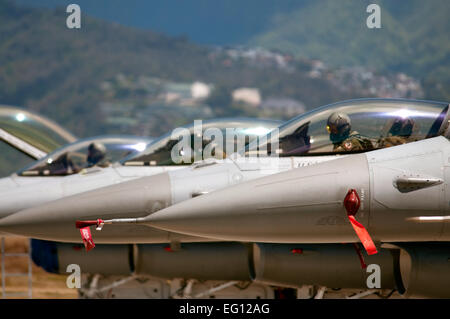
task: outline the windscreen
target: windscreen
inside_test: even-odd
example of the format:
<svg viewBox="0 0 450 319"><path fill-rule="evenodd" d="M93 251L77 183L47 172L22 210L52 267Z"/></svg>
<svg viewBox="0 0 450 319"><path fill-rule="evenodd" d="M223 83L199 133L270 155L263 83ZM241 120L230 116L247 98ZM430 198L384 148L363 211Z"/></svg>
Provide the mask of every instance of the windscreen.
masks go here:
<svg viewBox="0 0 450 319"><path fill-rule="evenodd" d="M75 141L76 139L73 135L58 125L45 118L21 109L8 107L0 106L0 128L12 135L22 140L44 152L49 153L62 146Z"/></svg>
<svg viewBox="0 0 450 319"><path fill-rule="evenodd" d="M262 139L249 144L246 149L245 156L265 156L274 152L280 156L293 156L322 155L355 152L362 152L411 142L440 135L447 124L448 103L406 100L369 99L347 101L325 106L299 116L280 126L278 134L271 134Z"/></svg>
<svg viewBox="0 0 450 319"><path fill-rule="evenodd" d="M68 145L61 148L29 166L19 172L18 175L25 176L64 176L78 173L84 169L95 167L107 167L125 157L143 150L150 141L149 139L134 137L93 137L95 138L84 139Z"/></svg>
<svg viewBox="0 0 450 319"><path fill-rule="evenodd" d="M238 150L239 146L244 147L253 141L258 137L267 135L271 130L279 126L282 122L277 120L243 119L221 119L217 120L202 121L200 128L196 123L183 127L189 135L190 141L187 146L180 147L180 139L174 135L174 131L168 133L149 145L142 153L130 156L121 161L123 165L132 166L162 166L182 164L190 164L194 162L196 157L202 159L213 158L222 159L226 157L228 153L232 153ZM174 151L178 154L184 154L188 153L193 155L180 163L174 161L173 156ZM209 147L214 148L211 153L202 152ZM221 140L217 138L219 134L223 137ZM242 140L244 145L239 145Z"/></svg>

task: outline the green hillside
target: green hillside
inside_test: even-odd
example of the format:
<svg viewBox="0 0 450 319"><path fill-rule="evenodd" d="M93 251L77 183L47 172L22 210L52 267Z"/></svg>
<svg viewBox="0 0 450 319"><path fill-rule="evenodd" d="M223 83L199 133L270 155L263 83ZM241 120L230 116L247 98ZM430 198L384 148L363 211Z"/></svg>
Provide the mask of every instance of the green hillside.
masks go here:
<svg viewBox="0 0 450 319"><path fill-rule="evenodd" d="M67 14L61 10L45 10L17 8L6 1L0 1L0 40L0 61L1 65L0 78L0 96L2 103L26 106L43 113L83 135L100 133L99 124L102 120L97 105L101 99L99 86L102 81L122 72L129 74L155 74L164 78L176 77L183 80L192 77L194 71L200 73L207 67L203 61L206 54L205 49L193 45L182 39L170 39L160 34L132 29L111 23L105 23L87 17L83 19L83 28L79 30L71 30L66 27L65 21Z"/></svg>
<svg viewBox="0 0 450 319"><path fill-rule="evenodd" d="M241 87L258 87L264 96L275 96L288 97L299 100L310 108L338 100L361 96L356 92L341 92L325 79L310 79L301 68L304 63L300 61L292 61L293 68L289 72L272 65L260 67L240 59L231 61L227 55L208 47L196 45L183 38L176 38L153 32L124 26L83 15L82 28L78 30L67 29L65 21L67 14L61 9L33 9L17 6L9 0L0 0L0 103L21 106L40 112L66 127L80 137L106 133L118 133L141 134L158 136L174 126L187 123L198 117L229 116L266 116L271 114L260 114L257 110L231 105L230 94L233 89ZM189 108L178 109L162 108L160 104L155 105L149 93L130 89L142 80L170 81L180 83L189 83L200 81L212 84L215 89L211 99L207 101L209 108L204 108L200 105ZM144 130L140 130L137 124L131 131L127 123L138 120L140 110L149 113L152 124ZM102 89L102 85L114 83L118 77L125 79L126 83L110 92ZM120 109L120 114L109 121L101 106L106 104L111 114ZM130 112L123 111L129 106Z"/></svg>
<svg viewBox="0 0 450 319"><path fill-rule="evenodd" d="M443 99L448 99L450 92L450 43L449 39L450 25L450 2L446 0L437 0L421 1L417 0L399 1L386 0L382 1L326 0L317 0L303 8L275 16L266 31L254 36L249 42L253 45L260 45L267 48L289 52L293 55L319 59L332 66L357 66L362 65L382 71L404 72L422 79L434 96L438 95ZM381 29L369 29L366 25L366 6L371 3L378 3L381 8Z"/></svg>

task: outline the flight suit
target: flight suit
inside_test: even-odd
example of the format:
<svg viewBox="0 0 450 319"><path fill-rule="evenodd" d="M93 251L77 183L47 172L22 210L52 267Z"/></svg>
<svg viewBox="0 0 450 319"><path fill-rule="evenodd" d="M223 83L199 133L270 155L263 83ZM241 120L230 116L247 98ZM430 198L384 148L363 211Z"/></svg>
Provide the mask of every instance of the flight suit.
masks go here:
<svg viewBox="0 0 450 319"><path fill-rule="evenodd" d="M368 139L361 136L358 132L354 131L345 139L341 142L334 145L333 151L336 152L362 151L366 151L374 149L372 142Z"/></svg>

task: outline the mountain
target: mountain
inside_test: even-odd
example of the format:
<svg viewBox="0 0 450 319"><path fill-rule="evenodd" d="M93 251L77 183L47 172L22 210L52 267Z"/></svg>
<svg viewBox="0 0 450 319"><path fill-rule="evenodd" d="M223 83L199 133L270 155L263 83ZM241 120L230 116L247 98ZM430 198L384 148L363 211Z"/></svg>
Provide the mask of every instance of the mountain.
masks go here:
<svg viewBox="0 0 450 319"><path fill-rule="evenodd" d="M208 67L204 62L207 51L182 39L174 39L154 32L132 29L112 23L107 23L86 17L83 20L83 27L80 31L66 28L66 12L59 9L52 10L20 8L8 1L0 1L0 39L0 59L2 66L0 73L0 97L3 103L15 105L27 106L85 134L102 133L98 128L101 118L97 105L101 100L99 86L102 81L123 71L129 74L156 74L165 78L175 77L185 80L193 72L200 73Z"/></svg>
<svg viewBox="0 0 450 319"><path fill-rule="evenodd" d="M319 59L330 65L337 66L365 66L381 71L404 72L417 77L433 89L433 85L441 89L438 97L449 100L450 76L450 43L449 39L450 25L450 2L446 0L438 0L422 1L418 0L398 1L387 0L369 1L342 0L338 1L326 0L318 0L292 12L276 14L272 19L268 30L254 36L249 43L283 51L299 56ZM376 2L381 7L381 29L369 29L366 25L366 19L370 14L365 12L368 4Z"/></svg>
<svg viewBox="0 0 450 319"><path fill-rule="evenodd" d="M108 133L122 133L159 136L174 126L191 122L194 118L220 116L261 116L257 109L237 105L233 107L230 97L232 90L241 87L259 88L263 96L287 97L299 100L310 108L323 104L360 95L360 92L342 92L326 79L312 78L301 67L309 67L300 60L292 59L290 68L282 68L270 61L289 60L290 56L261 54L254 59L245 57L235 59L223 50L197 45L182 37L172 37L151 31L128 27L83 15L82 28L77 30L66 28L67 13L61 8L53 9L31 8L18 6L12 1L0 0L0 38L5 40L0 41L0 103L27 107L43 114L63 125L80 137ZM185 85L196 81L207 82L215 88L207 106L195 104L191 107L164 108L158 91L161 87ZM141 121L133 126L131 121ZM150 83L161 83L155 86Z"/></svg>
<svg viewBox="0 0 450 319"><path fill-rule="evenodd" d="M450 41L448 41L450 6L449 0L409 0L405 1L385 0L247 0L186 0L144 0L77 0L83 12L99 18L130 26L158 31L177 36L183 35L197 43L216 45L231 45L242 44L278 50L297 56L321 60L331 67L365 66L381 72L403 72L420 79L426 87L427 98L449 99L450 77ZM365 24L367 16L366 7L372 3L380 4L381 10L382 29L369 30ZM73 1L67 0L16 0L17 3L45 7L64 7Z"/></svg>
<svg viewBox="0 0 450 319"><path fill-rule="evenodd" d="M244 43L255 34L263 31L267 23L275 13L281 13L300 8L311 0L228 0L135 0L79 0L75 1L69 0L16 0L16 3L33 6L53 8L58 7L66 7L71 3L77 3L83 12L91 16L133 27L158 31L174 36L186 35L190 39L197 43L221 45L238 44Z"/></svg>

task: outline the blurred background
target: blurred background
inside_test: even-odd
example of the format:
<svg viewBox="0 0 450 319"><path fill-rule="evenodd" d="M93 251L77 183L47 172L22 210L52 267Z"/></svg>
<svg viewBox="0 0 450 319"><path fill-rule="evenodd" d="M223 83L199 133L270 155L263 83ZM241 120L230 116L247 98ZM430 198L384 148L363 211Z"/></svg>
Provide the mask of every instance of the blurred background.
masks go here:
<svg viewBox="0 0 450 319"><path fill-rule="evenodd" d="M366 97L399 97L450 101L450 42L448 36L450 28L450 4L449 0L408 1L378 0L279 0L167 0L163 1L127 0L0 0L0 103L23 107L47 116L80 137L104 134L130 134L144 136L158 136L178 126L200 119L224 116L243 116L286 119L319 106L344 99ZM1 145L0 172L2 176L23 166L27 160L12 160L18 157ZM81 8L81 29L68 29L66 7L75 1ZM366 25L367 7L372 2L381 7L381 29L369 29Z"/></svg>

